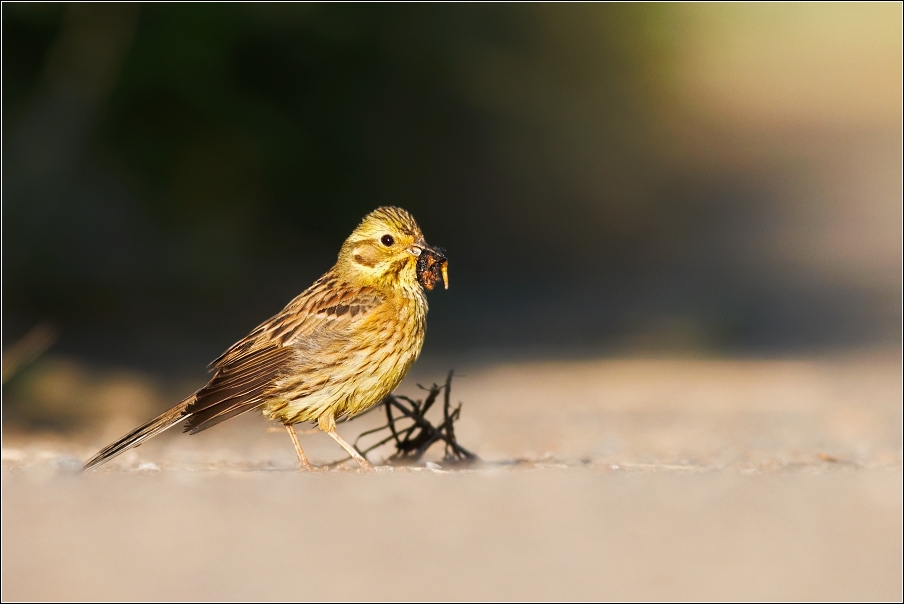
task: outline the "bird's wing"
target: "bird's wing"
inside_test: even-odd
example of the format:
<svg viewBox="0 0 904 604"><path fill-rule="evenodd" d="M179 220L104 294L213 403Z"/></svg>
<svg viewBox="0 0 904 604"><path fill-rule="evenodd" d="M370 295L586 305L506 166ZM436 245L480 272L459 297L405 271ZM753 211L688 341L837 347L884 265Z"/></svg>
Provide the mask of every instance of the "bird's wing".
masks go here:
<svg viewBox="0 0 904 604"><path fill-rule="evenodd" d="M195 399L186 409L187 420L185 431L195 433L263 404L275 383L289 373L297 372L303 364L305 370L315 370L319 362L316 348L332 341L345 339L347 334L353 332L356 325L366 320L385 303L385 298L372 288L354 288L330 278L328 274L299 296L277 315L261 325L231 347L212 364L216 371L209 383L195 394ZM305 359L299 359L299 348L305 349ZM296 346L300 341L308 344L302 347Z"/></svg>

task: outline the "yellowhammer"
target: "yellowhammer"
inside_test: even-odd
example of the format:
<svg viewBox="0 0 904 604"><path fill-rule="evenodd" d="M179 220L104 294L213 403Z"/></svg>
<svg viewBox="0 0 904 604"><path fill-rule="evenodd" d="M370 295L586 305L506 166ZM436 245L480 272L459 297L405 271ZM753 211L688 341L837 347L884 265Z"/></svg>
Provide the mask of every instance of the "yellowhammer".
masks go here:
<svg viewBox="0 0 904 604"><path fill-rule="evenodd" d="M85 470L96 466L185 420L185 431L194 434L247 411L261 409L267 417L281 421L289 432L303 468L312 469L299 443L292 424L314 421L367 470L373 467L336 433L335 421L357 415L382 400L399 384L419 355L424 339L428 306L424 289L431 289L440 278L447 288L447 262L443 250L427 245L416 222L407 211L394 207L381 207L367 215L342 246L336 265L273 317L262 324L212 362L215 372L208 384L172 408L109 445L84 464Z"/></svg>

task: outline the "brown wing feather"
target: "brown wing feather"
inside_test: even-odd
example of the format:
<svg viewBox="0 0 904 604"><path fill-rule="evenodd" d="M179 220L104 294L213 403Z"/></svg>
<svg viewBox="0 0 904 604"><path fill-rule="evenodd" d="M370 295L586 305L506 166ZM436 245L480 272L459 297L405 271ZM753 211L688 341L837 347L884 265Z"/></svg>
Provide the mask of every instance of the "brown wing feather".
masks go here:
<svg viewBox="0 0 904 604"><path fill-rule="evenodd" d="M256 408L262 404L267 390L287 367L293 354L293 349L285 347L270 346L243 357L233 364L226 364L220 368L208 384L197 392L194 401L185 409L188 417L185 427L186 432L197 433L238 414Z"/></svg>
<svg viewBox="0 0 904 604"><path fill-rule="evenodd" d="M187 417L185 431L194 434L235 416L263 405L272 393L272 387L280 377L299 370L298 349L303 349L308 362L316 363L317 343L324 341L324 332L343 330L356 320L361 320L384 301L383 297L372 288L352 288L336 279L331 273L327 273L310 288L296 298L278 314L252 331L249 335L232 346L212 363L217 371L209 383L195 394L195 400L184 410Z"/></svg>

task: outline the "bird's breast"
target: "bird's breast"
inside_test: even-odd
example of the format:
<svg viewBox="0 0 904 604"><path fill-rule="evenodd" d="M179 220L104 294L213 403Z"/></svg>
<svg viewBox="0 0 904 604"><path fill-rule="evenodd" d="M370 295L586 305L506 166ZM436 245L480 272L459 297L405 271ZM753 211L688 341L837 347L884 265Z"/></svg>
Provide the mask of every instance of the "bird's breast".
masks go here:
<svg viewBox="0 0 904 604"><path fill-rule="evenodd" d="M336 334L336 343L332 351L320 350L317 358L310 358L313 351L307 350L299 356L309 358L313 365L323 365L323 369L311 371L300 362L297 375L286 377L286 382L295 381L300 385L294 389L300 396L292 396L293 387L287 386L280 388L284 396L277 396L265 409L265 413L272 418L292 423L313 421L330 412L336 419L353 417L377 403L398 386L420 354L424 342L427 307L424 299L400 297L394 300L389 300L342 334Z"/></svg>

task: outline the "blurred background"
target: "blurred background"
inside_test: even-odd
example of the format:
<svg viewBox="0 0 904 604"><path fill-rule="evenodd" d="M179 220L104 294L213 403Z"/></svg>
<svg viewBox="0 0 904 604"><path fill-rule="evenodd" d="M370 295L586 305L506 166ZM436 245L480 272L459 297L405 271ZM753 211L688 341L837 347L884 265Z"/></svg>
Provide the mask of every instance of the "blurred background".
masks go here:
<svg viewBox="0 0 904 604"><path fill-rule="evenodd" d="M2 290L5 425L63 430L82 421L72 397L126 407L185 394L184 388L142 387L144 376L203 384L205 364L280 308L333 264L340 245L365 213L382 204L400 205L415 214L429 242L449 250L451 290L434 292L424 362L447 369L472 358L571 358L638 354L782 356L901 346L902 241L902 8L900 4L697 5L693 4L488 5L226 4L2 4L3 129ZM111 370L119 377L102 395L91 384ZM51 344L50 352L25 370L18 366Z"/></svg>

